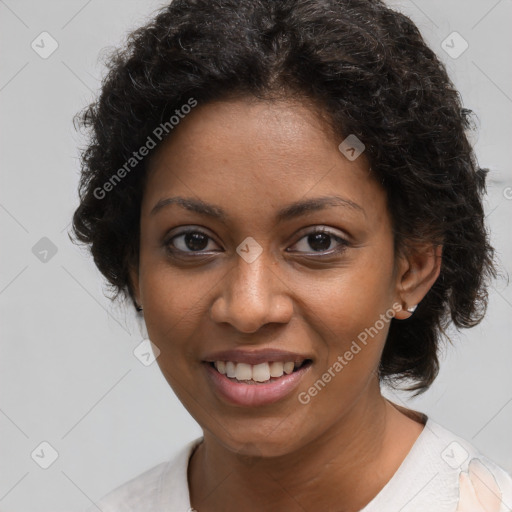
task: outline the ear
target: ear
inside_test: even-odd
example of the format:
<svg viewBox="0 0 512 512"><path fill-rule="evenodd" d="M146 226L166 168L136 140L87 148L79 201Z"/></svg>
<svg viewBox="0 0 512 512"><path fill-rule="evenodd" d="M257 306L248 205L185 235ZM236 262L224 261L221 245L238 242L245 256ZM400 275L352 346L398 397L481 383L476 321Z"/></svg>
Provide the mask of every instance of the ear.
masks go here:
<svg viewBox="0 0 512 512"><path fill-rule="evenodd" d="M134 265L130 265L129 272L130 282L136 302L138 306L141 306L140 294L139 281L139 276L138 267L137 269Z"/></svg>
<svg viewBox="0 0 512 512"><path fill-rule="evenodd" d="M406 253L399 257L397 277L397 300L401 305L402 309L397 312L395 317L402 320L409 318L414 313L407 311L407 309L418 305L434 284L440 273L442 258L442 245L429 244L416 244L409 248Z"/></svg>

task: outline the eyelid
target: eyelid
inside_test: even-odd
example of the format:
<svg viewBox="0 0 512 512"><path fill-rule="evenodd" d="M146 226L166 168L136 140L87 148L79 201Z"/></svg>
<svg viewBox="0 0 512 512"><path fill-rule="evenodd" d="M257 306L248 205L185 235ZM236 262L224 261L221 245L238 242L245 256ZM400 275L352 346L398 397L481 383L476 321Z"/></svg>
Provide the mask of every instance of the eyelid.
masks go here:
<svg viewBox="0 0 512 512"><path fill-rule="evenodd" d="M335 228L332 228L317 224L315 224L306 227L300 230L298 234L300 239L307 235L319 233L325 233L338 238L342 239L346 239L348 235L344 234L343 235L340 231L336 231Z"/></svg>

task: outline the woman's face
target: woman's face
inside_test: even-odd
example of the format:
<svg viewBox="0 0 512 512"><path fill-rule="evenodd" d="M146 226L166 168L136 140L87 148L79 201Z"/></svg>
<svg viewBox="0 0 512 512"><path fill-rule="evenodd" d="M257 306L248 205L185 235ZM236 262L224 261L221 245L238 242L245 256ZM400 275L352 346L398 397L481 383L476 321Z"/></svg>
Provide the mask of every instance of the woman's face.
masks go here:
<svg viewBox="0 0 512 512"><path fill-rule="evenodd" d="M334 137L315 111L303 103L235 100L195 107L153 156L141 208L140 267L132 276L139 301L143 306L149 337L161 352L157 360L165 377L188 411L208 434L233 451L276 455L290 452L322 435L378 393L377 369L392 314L400 301L398 290L399 273L395 268L392 228L384 190L370 175L364 153L352 162L337 149L341 141ZM245 383L221 374L212 364L216 361L231 362L225 366L240 379L268 379L269 371L284 374L265 383ZM301 364L305 359L307 364L287 375L287 361Z"/></svg>

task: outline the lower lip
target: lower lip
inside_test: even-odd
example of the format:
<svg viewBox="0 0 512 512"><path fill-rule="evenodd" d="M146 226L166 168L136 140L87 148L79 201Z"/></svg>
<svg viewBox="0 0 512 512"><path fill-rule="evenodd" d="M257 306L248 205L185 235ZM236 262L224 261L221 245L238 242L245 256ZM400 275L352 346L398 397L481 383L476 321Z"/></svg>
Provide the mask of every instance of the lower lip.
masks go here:
<svg viewBox="0 0 512 512"><path fill-rule="evenodd" d="M214 388L220 396L228 402L235 405L251 407L265 405L277 402L291 393L298 385L303 376L311 369L311 362L290 374L285 374L278 379L268 383L248 384L231 380L225 375L221 374L213 367L208 363L205 362L206 373Z"/></svg>

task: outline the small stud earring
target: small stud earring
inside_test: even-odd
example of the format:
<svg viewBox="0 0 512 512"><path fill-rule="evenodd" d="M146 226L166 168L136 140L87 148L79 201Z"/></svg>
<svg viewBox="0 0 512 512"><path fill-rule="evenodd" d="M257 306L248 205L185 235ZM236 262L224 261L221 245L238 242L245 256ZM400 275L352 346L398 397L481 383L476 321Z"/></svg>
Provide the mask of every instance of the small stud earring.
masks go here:
<svg viewBox="0 0 512 512"><path fill-rule="evenodd" d="M408 312L413 313L414 313L417 307L417 305L413 305L415 306L412 306L408 308L407 309Z"/></svg>

